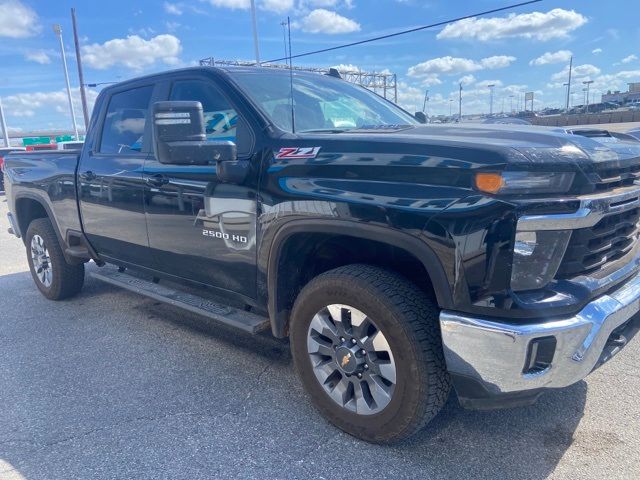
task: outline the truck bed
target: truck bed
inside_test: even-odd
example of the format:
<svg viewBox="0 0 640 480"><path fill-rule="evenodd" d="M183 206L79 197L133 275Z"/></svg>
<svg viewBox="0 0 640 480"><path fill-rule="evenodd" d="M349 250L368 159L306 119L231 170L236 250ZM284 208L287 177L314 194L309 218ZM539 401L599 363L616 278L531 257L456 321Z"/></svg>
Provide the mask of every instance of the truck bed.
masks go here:
<svg viewBox="0 0 640 480"><path fill-rule="evenodd" d="M20 208L29 208L29 200L40 200L51 213L50 217L56 220L58 232L64 238L69 230L81 231L76 198L76 173L80 152L76 150L54 150L50 151L16 152L5 157L5 175L12 180L5 183L7 199L13 204L9 206L13 212Z"/></svg>

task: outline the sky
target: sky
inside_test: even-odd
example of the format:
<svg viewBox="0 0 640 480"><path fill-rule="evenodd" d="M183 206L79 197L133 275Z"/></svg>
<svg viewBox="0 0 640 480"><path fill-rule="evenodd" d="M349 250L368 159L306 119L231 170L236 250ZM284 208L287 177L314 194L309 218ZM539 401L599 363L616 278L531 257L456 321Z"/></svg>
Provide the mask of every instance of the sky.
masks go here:
<svg viewBox="0 0 640 480"><path fill-rule="evenodd" d="M583 81L593 80L590 89L592 103L608 90L627 90L627 82L640 82L640 27L636 0L583 1L577 0L546 0L509 11L465 20L382 41L293 60L296 66L339 66L376 72L387 71L398 74L398 103L411 111L422 110L425 93L429 89L428 114L435 115L457 111L458 85L463 84L463 114L488 113L490 100L488 84L494 86L494 113L521 105L525 92L534 91L535 108L564 106L569 58L573 55L574 77L573 104L583 104ZM77 119L82 125L78 77L71 25L70 7L76 8L86 83L115 82L153 72L197 65L200 58L255 60L249 0L120 0L75 2L64 0L0 0L0 95L10 130L67 129L71 126L58 40L51 25L61 24ZM283 21L291 17L293 54L325 48L506 6L513 2L506 0L257 0L260 51L262 61L284 56ZM86 89L91 106L101 86Z"/></svg>

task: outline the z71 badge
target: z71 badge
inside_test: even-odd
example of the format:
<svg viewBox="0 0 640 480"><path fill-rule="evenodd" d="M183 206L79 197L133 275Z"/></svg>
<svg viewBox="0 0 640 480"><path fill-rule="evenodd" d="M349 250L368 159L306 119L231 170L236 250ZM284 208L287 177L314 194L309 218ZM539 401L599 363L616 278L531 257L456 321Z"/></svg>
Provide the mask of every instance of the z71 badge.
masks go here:
<svg viewBox="0 0 640 480"><path fill-rule="evenodd" d="M316 158L321 148L322 147L282 147L275 156L275 158L280 160L285 159L309 159Z"/></svg>

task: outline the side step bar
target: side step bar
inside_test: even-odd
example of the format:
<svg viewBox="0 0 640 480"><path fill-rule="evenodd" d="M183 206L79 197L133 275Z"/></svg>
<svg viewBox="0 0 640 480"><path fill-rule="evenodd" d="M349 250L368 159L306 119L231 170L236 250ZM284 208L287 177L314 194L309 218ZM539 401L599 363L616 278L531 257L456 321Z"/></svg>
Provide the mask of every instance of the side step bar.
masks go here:
<svg viewBox="0 0 640 480"><path fill-rule="evenodd" d="M270 323L268 318L228 306L210 301L202 297L154 283L128 274L109 269L103 269L98 272L91 272L92 277L105 282L177 307L203 316L250 333L255 334L270 328Z"/></svg>

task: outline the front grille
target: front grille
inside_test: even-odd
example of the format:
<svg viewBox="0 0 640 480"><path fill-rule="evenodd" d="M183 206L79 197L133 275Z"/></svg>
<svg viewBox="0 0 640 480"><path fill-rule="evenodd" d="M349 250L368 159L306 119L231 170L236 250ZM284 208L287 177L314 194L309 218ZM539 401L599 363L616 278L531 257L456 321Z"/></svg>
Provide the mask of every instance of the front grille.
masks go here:
<svg viewBox="0 0 640 480"><path fill-rule="evenodd" d="M636 164L631 166L621 168L609 169L603 169L596 172L593 179L596 191L604 191L621 187L632 186L636 180L640 179L640 163Z"/></svg>
<svg viewBox="0 0 640 480"><path fill-rule="evenodd" d="M570 278L582 274L592 273L623 257L632 250L638 238L639 229L638 225L640 218L640 208L636 207L620 213L611 214L601 219L594 227L574 230L572 234L564 257L557 274L556 278Z"/></svg>

